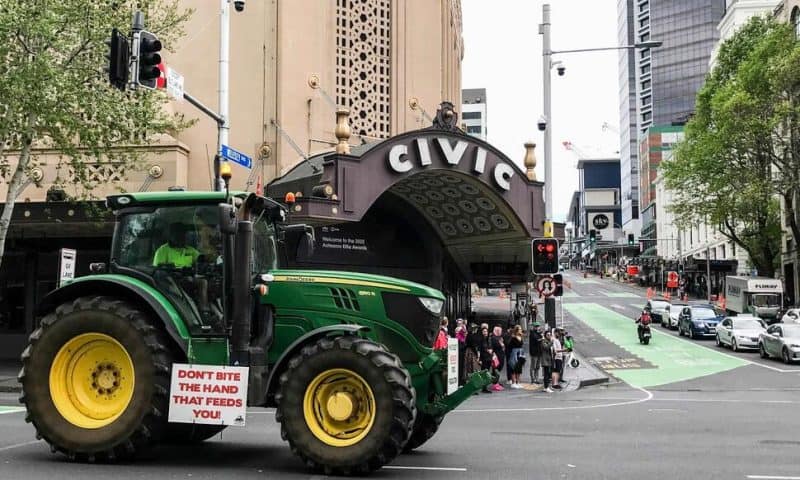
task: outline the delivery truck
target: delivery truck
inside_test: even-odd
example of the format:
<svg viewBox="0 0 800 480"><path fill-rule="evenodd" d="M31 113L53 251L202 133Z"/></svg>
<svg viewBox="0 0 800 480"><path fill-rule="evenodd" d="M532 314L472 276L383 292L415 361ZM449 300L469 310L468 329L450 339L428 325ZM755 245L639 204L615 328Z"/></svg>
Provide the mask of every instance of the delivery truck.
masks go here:
<svg viewBox="0 0 800 480"><path fill-rule="evenodd" d="M727 276L726 281L726 310L728 314L752 314L770 323L778 322L783 298L783 288L781 280L771 278L736 276Z"/></svg>

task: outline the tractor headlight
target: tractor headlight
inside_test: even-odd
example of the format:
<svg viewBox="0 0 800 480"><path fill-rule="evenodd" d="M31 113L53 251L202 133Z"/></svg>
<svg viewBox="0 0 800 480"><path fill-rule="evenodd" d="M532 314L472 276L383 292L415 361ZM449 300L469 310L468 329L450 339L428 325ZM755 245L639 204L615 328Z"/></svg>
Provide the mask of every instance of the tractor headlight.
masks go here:
<svg viewBox="0 0 800 480"><path fill-rule="evenodd" d="M423 306L429 311L437 316L440 313L444 302L441 300L435 298L425 297L418 297Z"/></svg>

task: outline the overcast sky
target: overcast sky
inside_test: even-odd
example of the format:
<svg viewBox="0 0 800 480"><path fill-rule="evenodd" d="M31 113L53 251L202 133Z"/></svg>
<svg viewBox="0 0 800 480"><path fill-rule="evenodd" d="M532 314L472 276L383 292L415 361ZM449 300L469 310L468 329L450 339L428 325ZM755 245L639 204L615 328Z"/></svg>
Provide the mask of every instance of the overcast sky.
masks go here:
<svg viewBox="0 0 800 480"><path fill-rule="evenodd" d="M543 137L535 125L543 110L542 94L542 41L538 31L544 0L462 0L464 51L462 88L487 88L487 140L521 165L524 155L523 143L532 139L537 145L537 179L544 181ZM564 149L561 143L567 139L590 156L618 155L619 137L615 131L603 131L602 126L606 121L615 128L619 128L618 89L618 51L560 55L554 58L566 64L566 76L560 77L553 70L552 85L553 135L554 220L564 221L571 197L578 184L575 155ZM560 50L617 45L617 0L550 0L552 49Z"/></svg>

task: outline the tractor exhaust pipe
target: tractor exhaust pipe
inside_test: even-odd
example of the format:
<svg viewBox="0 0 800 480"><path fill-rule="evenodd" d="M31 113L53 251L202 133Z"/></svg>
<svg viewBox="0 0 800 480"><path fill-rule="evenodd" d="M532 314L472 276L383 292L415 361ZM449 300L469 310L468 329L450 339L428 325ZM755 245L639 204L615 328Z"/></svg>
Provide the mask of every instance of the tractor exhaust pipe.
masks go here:
<svg viewBox="0 0 800 480"><path fill-rule="evenodd" d="M253 223L249 220L239 220L237 224L233 268L233 277L231 282L232 292L231 353L231 365L250 366L249 350L251 327L252 308L251 287L251 261L253 237Z"/></svg>

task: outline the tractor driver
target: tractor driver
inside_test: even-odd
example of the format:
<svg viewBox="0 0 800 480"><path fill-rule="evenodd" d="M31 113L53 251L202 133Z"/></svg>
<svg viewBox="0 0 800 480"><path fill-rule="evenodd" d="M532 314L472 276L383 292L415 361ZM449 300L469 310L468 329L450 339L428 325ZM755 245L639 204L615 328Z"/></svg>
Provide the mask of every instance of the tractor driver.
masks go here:
<svg viewBox="0 0 800 480"><path fill-rule="evenodd" d="M201 255L199 251L186 243L186 226L178 222L169 224L168 235L168 241L159 247L154 254L153 267L166 266L183 269L194 267ZM196 293L197 306L204 317L208 316L209 307L208 296L208 281L204 278L197 278L195 275L181 279L180 283Z"/></svg>
<svg viewBox="0 0 800 480"><path fill-rule="evenodd" d="M170 224L168 232L168 241L159 247L154 254L153 263L154 267L165 265L171 265L177 268L188 268L193 266L200 254L196 249L190 246L186 245L186 231L184 225L178 222Z"/></svg>

